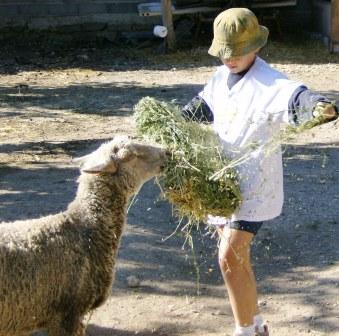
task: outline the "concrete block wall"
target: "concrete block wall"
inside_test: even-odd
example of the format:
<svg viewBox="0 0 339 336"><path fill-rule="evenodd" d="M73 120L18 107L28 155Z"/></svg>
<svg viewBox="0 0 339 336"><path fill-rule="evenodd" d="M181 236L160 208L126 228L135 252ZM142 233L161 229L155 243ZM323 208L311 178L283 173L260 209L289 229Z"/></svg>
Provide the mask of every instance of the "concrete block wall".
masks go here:
<svg viewBox="0 0 339 336"><path fill-rule="evenodd" d="M137 10L137 5L141 1L131 0L121 0L119 1L109 0L15 0L0 0L0 30L16 28L32 29L36 30L55 29L65 26L74 26L78 25L81 29L85 29L89 27L99 29L108 28L112 30L138 30L158 22L160 18L139 17Z"/></svg>
<svg viewBox="0 0 339 336"><path fill-rule="evenodd" d="M0 37L3 32L17 30L48 30L66 33L96 31L102 32L123 31L132 31L151 30L154 24L161 24L161 17L142 17L138 15L137 4L144 2L151 2L154 0L47 0L0 0ZM304 27L308 25L310 20L310 7L311 1L307 0L298 0L298 5L281 10L281 23L285 26L284 30L290 27L293 32L295 25ZM206 5L207 1L200 1Z"/></svg>
<svg viewBox="0 0 339 336"><path fill-rule="evenodd" d="M339 0L314 0L314 25L315 31L321 34L324 44L328 46L329 50L332 52L339 52Z"/></svg>

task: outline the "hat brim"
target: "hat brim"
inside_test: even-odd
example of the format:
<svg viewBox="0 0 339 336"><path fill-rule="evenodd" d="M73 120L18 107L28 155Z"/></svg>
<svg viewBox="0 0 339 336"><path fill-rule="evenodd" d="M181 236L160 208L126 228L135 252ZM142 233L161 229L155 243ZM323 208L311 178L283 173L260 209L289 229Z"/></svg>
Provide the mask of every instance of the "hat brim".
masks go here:
<svg viewBox="0 0 339 336"><path fill-rule="evenodd" d="M268 36L270 31L264 26L260 26L260 30L258 34L252 40L238 43L236 44L229 44L219 40L213 39L211 46L207 52L211 55L223 59L239 56L243 56L248 54L256 50L261 48L266 45Z"/></svg>

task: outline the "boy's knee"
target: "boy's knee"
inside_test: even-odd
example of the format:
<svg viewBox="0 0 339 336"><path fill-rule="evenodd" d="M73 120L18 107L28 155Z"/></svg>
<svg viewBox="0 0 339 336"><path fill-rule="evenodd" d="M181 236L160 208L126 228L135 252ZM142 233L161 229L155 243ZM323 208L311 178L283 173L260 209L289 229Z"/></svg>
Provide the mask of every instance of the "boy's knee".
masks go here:
<svg viewBox="0 0 339 336"><path fill-rule="evenodd" d="M236 270L237 268L241 267L245 260L244 261L244 256L237 252L229 246L222 251L220 251L219 256L219 266L220 268L224 273L228 271Z"/></svg>
<svg viewBox="0 0 339 336"><path fill-rule="evenodd" d="M219 250L219 267L223 273L235 271L240 268L246 267L249 262L249 246L234 247L228 244Z"/></svg>

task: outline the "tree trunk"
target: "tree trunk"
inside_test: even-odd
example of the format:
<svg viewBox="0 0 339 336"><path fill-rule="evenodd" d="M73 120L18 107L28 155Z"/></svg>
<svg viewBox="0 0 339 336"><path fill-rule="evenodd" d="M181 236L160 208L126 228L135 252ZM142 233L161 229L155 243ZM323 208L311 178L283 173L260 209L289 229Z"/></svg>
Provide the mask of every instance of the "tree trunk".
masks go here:
<svg viewBox="0 0 339 336"><path fill-rule="evenodd" d="M161 1L162 5L162 18L163 24L167 29L168 33L165 42L166 40L166 46L168 50L172 51L176 49L176 42L174 28L173 24L172 5L172 1L170 0L163 0Z"/></svg>

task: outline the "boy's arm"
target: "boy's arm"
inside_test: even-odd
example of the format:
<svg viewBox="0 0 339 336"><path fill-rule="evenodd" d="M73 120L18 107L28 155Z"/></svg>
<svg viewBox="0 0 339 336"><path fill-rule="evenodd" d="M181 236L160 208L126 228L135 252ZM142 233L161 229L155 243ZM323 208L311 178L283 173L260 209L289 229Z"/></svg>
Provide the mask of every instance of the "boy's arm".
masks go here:
<svg viewBox="0 0 339 336"><path fill-rule="evenodd" d="M190 102L183 107L182 111L181 111L183 116L186 120L191 121L210 123L213 122L213 114L210 108L203 98L199 96L195 96Z"/></svg>
<svg viewBox="0 0 339 336"><path fill-rule="evenodd" d="M323 123L334 120L338 117L338 108L326 97L310 90L305 86L299 86L294 92L291 97L289 101L289 117L290 123L297 125L301 124L314 118L318 118Z"/></svg>

